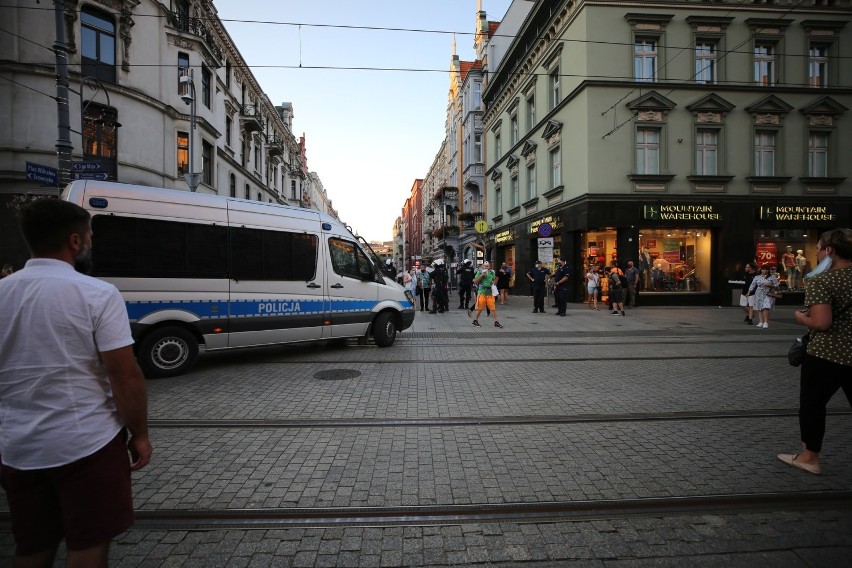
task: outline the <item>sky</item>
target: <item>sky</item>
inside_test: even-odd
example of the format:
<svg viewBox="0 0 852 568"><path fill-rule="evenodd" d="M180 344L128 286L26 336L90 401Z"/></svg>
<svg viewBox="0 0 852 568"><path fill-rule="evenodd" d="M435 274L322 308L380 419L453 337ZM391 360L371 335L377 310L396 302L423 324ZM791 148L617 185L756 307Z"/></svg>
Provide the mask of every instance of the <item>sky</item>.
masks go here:
<svg viewBox="0 0 852 568"><path fill-rule="evenodd" d="M444 138L454 31L457 53L462 60L474 61L473 39L478 0L213 0L219 16L259 84L274 105L289 101L293 106L293 135L305 135L308 168L319 176L341 220L368 241L385 241L393 239L393 227L415 180L426 176ZM489 20L500 21L512 0L480 0ZM386 28L382 29L356 29L352 27Z"/></svg>

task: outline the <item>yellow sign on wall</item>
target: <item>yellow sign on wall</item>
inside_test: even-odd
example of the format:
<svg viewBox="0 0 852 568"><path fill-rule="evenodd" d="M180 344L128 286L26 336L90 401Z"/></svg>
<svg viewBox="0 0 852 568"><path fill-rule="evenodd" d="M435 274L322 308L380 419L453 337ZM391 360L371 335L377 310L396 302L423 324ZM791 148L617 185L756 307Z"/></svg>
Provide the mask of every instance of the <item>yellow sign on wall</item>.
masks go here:
<svg viewBox="0 0 852 568"><path fill-rule="evenodd" d="M474 227L477 232L481 234L486 232L488 229L488 225L486 221L480 220L475 223L475 227Z"/></svg>

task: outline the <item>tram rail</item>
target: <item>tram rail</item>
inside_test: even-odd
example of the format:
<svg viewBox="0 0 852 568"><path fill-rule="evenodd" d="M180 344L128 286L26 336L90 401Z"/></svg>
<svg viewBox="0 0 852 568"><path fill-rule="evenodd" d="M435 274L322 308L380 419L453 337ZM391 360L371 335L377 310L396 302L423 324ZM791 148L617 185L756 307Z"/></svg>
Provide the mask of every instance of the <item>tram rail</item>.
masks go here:
<svg viewBox="0 0 852 568"><path fill-rule="evenodd" d="M455 417L429 418L346 418L324 419L150 419L148 423L150 428L176 429L185 428L354 428L423 427L442 427L508 425L599 423L717 420L752 418L756 419L798 416L798 409L771 409L716 411L704 411L571 415L544 415ZM852 410L835 409L827 411L829 415L851 416Z"/></svg>
<svg viewBox="0 0 852 568"><path fill-rule="evenodd" d="M233 509L181 510L136 510L136 528L164 530L256 529L299 527L360 526L432 526L436 525L502 522L563 522L618 519L630 516L665 517L682 515L729 514L800 510L852 510L852 491L800 491L648 498L518 503L371 507ZM5 514L0 514L0 522L6 522Z"/></svg>

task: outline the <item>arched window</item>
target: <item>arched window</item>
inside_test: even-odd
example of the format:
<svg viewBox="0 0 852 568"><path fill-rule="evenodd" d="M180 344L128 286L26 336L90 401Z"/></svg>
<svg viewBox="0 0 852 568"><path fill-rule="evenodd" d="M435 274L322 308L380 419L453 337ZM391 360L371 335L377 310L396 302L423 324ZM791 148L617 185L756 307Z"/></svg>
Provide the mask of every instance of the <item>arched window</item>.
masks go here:
<svg viewBox="0 0 852 568"><path fill-rule="evenodd" d="M230 197L236 197L236 180L235 176L232 172L230 175Z"/></svg>
<svg viewBox="0 0 852 568"><path fill-rule="evenodd" d="M116 56L115 22L113 16L106 12L86 6L81 10L81 39L82 73L86 76L91 76L103 81L115 82L116 78L115 66Z"/></svg>

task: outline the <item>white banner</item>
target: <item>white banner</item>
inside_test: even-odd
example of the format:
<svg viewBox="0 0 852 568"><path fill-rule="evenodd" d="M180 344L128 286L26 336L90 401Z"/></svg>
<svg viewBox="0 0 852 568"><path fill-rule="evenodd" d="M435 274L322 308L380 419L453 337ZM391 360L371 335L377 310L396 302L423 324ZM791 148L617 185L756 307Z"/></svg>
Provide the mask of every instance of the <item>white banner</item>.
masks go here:
<svg viewBox="0 0 852 568"><path fill-rule="evenodd" d="M554 242L552 238L538 238L538 258L536 258L544 263L549 263L553 261L553 252Z"/></svg>

